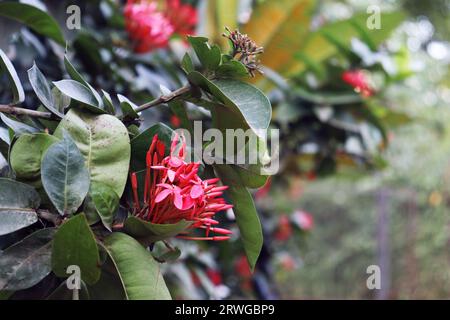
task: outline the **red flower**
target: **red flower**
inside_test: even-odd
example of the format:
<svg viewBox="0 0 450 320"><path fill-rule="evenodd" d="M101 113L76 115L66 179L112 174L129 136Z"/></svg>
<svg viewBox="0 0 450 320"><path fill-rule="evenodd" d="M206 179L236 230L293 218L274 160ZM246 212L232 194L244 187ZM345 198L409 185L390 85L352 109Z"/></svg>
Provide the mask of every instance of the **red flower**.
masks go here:
<svg viewBox="0 0 450 320"><path fill-rule="evenodd" d="M227 186L217 186L218 178L202 180L197 174L200 163L188 163L184 161L186 149L185 141L181 141L181 146L177 149L179 142L178 135L172 142L170 156L164 157L165 146L155 134L146 157L146 170L142 206L139 198L136 173L131 173L131 178L134 200L134 207L133 214L142 219L157 224L165 224L176 223L183 219L194 222L187 232L177 237L192 240L212 240L217 241L230 239L231 231L221 228L215 227L219 222L213 219L217 212L231 208L233 205L226 204L222 196L223 191L227 189ZM202 229L206 232L204 237L199 237L188 235L192 229ZM210 236L210 232L220 235Z"/></svg>
<svg viewBox="0 0 450 320"><path fill-rule="evenodd" d="M349 70L351 71L347 71L343 72L342 76L342 80L354 88L357 92L361 93L364 97L368 97L373 95L374 91L368 83L368 81L365 74L362 70Z"/></svg>
<svg viewBox="0 0 450 320"><path fill-rule="evenodd" d="M167 47L169 39L174 32L174 28L170 21L161 12L157 11L157 3L152 1L147 1L137 2L133 0L128 0L124 10L125 21L126 29L130 38L135 42L134 51L138 53L144 53L159 48Z"/></svg>
<svg viewBox="0 0 450 320"><path fill-rule="evenodd" d="M182 35L189 35L194 34L195 28L197 24L198 19L197 12L195 8L188 4L184 4L179 0L167 0L166 2L167 6L166 11L166 16L169 20L175 29L175 33Z"/></svg>

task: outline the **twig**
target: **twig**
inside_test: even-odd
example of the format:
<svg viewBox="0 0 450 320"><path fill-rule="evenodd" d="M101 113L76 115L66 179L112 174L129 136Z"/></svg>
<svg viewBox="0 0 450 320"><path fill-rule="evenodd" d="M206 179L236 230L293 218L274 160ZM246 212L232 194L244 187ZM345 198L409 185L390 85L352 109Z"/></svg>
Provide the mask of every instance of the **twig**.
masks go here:
<svg viewBox="0 0 450 320"><path fill-rule="evenodd" d="M18 115L26 115L31 117L47 119L59 119L59 117L49 112L45 112L27 109L19 107L8 105L0 105L0 111L7 114ZM140 112L155 106L172 101L173 99L177 98L186 93L191 89L190 85L187 85L167 94L163 95L156 99L141 105L135 109L136 112Z"/></svg>
<svg viewBox="0 0 450 320"><path fill-rule="evenodd" d="M165 95L163 95L158 98L147 103L141 105L137 108L135 110L136 112L140 112L152 107L165 103L169 102L178 97L186 93L191 89L190 85L186 85L172 92Z"/></svg>
<svg viewBox="0 0 450 320"><path fill-rule="evenodd" d="M37 210L37 214L39 218L43 219L52 223L56 226L58 226L62 223L63 219L60 215L49 212L51 211L43 210Z"/></svg>
<svg viewBox="0 0 450 320"><path fill-rule="evenodd" d="M49 112L45 112L28 109L13 106L9 105L0 105L0 112L7 113L5 114L20 115L25 115L38 118L49 119L58 119L59 117Z"/></svg>

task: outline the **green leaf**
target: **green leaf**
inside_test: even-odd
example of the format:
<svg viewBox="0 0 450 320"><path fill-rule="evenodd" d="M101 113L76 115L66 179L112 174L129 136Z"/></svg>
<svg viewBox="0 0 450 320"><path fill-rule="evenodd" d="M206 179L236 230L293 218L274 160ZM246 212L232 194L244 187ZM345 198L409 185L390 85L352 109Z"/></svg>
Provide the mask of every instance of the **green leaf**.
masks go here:
<svg viewBox="0 0 450 320"><path fill-rule="evenodd" d="M179 258L181 254L181 250L178 248L176 247L172 250L170 250L157 257L158 259L158 261L167 262L171 262L175 261Z"/></svg>
<svg viewBox="0 0 450 320"><path fill-rule="evenodd" d="M48 37L54 40L59 44L63 46L65 45L65 41L57 22L49 14L34 6L22 3L5 1L0 3L0 15L20 22L26 25L38 33Z"/></svg>
<svg viewBox="0 0 450 320"><path fill-rule="evenodd" d="M64 62L66 70L72 79L80 83L89 89L95 98L97 102L97 105L101 110L103 106L103 101L101 97L98 93L83 77L75 68L70 61L67 56L66 54L64 57Z"/></svg>
<svg viewBox="0 0 450 320"><path fill-rule="evenodd" d="M188 36L188 40L195 52L197 56L204 68L208 70L213 71L217 69L220 64L221 60L221 51L219 47L215 45L211 47L208 42L208 38L192 36Z"/></svg>
<svg viewBox="0 0 450 320"><path fill-rule="evenodd" d="M25 96L24 91L19 78L15 69L13 65L5 53L0 49L0 76L4 72L6 72L8 78L13 90L13 100L10 104L19 104L25 100ZM2 4L0 2L0 15L2 14L1 10Z"/></svg>
<svg viewBox="0 0 450 320"><path fill-rule="evenodd" d="M125 291L122 285L120 277L116 269L114 264L109 256L107 256L107 260L102 266L102 270L100 279L92 286L88 287L90 296L92 300L125 300L126 298ZM106 256L108 254L105 252Z"/></svg>
<svg viewBox="0 0 450 320"><path fill-rule="evenodd" d="M105 239L104 244L118 272L126 294L126 298L132 300L170 300L171 297L161 273L160 267L148 251L135 240L126 234L120 233L113 233Z"/></svg>
<svg viewBox="0 0 450 320"><path fill-rule="evenodd" d="M120 105L122 112L123 118L131 119L135 119L140 117L139 116L135 110L138 106L129 100L129 99L122 95L118 94L117 97L120 103Z"/></svg>
<svg viewBox="0 0 450 320"><path fill-rule="evenodd" d="M188 74L193 71L195 70L192 60L189 54L187 53L186 52L182 59L181 64L182 68L186 74Z"/></svg>
<svg viewBox="0 0 450 320"><path fill-rule="evenodd" d="M71 218L60 226L54 237L52 252L52 271L59 277L66 277L70 276L66 272L68 266L72 265L76 265L80 268L82 280L89 284L94 284L100 279L100 257L95 237L87 222L85 215L82 213Z"/></svg>
<svg viewBox="0 0 450 320"><path fill-rule="evenodd" d="M59 141L56 137L43 133L38 133L34 134L24 134L19 137L12 147L10 157L10 164L15 173L18 180L26 180L35 181L40 179L41 167L42 158L49 147L53 144Z"/></svg>
<svg viewBox="0 0 450 320"><path fill-rule="evenodd" d="M48 228L39 230L28 236L21 241L8 248L1 254L0 265L0 291L5 290L10 290L15 291L30 288L39 282L51 272L51 241L55 232L55 228Z"/></svg>
<svg viewBox="0 0 450 320"><path fill-rule="evenodd" d="M58 116L62 117L63 115L55 104L54 97L50 86L45 77L36 65L35 62L32 67L28 71L28 77L32 87L37 96L44 106L50 111Z"/></svg>
<svg viewBox="0 0 450 320"><path fill-rule="evenodd" d="M231 60L224 63L217 68L216 72L216 76L219 78L238 78L248 76L248 72L246 67L240 62L235 60Z"/></svg>
<svg viewBox="0 0 450 320"><path fill-rule="evenodd" d="M114 115L115 113L115 108L110 95L109 93L103 90L102 89L103 97L103 103L105 107L105 110L110 114Z"/></svg>
<svg viewBox="0 0 450 320"><path fill-rule="evenodd" d="M89 194L96 209L104 226L111 232L111 228L114 216L119 206L119 198L115 191L110 186L100 182L93 182L90 190Z"/></svg>
<svg viewBox="0 0 450 320"><path fill-rule="evenodd" d="M150 222L144 221L138 218L131 216L125 221L124 226L124 231L135 238L146 241L150 243L169 238L173 237L186 230L192 223L188 221L182 220L174 224L154 224Z"/></svg>
<svg viewBox="0 0 450 320"><path fill-rule="evenodd" d="M130 160L130 143L127 130L123 123L114 116L105 114L97 115L80 110L71 109L60 123L54 135L61 138L63 129L68 131L83 155L91 177L91 181L96 182L101 182L112 187L118 196L121 196L125 187L128 176L128 172Z"/></svg>
<svg viewBox="0 0 450 320"><path fill-rule="evenodd" d="M34 188L25 184L12 180L4 178L0 178L0 236L11 233L31 225L38 221L36 211L40 204L40 199L39 195Z"/></svg>
<svg viewBox="0 0 450 320"><path fill-rule="evenodd" d="M251 129L260 137L265 137L265 131L268 127L270 122L272 112L270 103L268 99L260 90L253 86L242 81L225 79L212 81L205 78L201 73L194 71L188 75L189 79L194 83L210 93L223 104L228 107L229 110L242 118L248 126Z"/></svg>
<svg viewBox="0 0 450 320"><path fill-rule="evenodd" d="M38 129L21 122L14 120L7 116L1 113L0 112L0 116L1 120L5 123L5 125L12 129L15 135L20 135L24 133L34 133L39 131Z"/></svg>
<svg viewBox="0 0 450 320"><path fill-rule="evenodd" d="M52 90L52 94L55 107L60 113L64 113L65 109L70 106L71 98L62 93L57 87L53 87Z"/></svg>
<svg viewBox="0 0 450 320"><path fill-rule="evenodd" d="M236 171L231 166L225 165L214 165L214 167L223 184L228 186L229 188L226 192L233 204L233 210L235 214L240 233L248 261L251 268L253 270L261 250L263 243L263 239L262 230L258 215L252 198L248 190L244 187L241 179Z"/></svg>
<svg viewBox="0 0 450 320"><path fill-rule="evenodd" d="M101 221L101 219L98 213L92 198L88 192L88 194L84 201L82 211L85 215L89 225L93 225Z"/></svg>
<svg viewBox="0 0 450 320"><path fill-rule="evenodd" d="M131 140L131 170L135 172L146 169L146 154L149 148L154 135L158 133L158 138L165 144L166 148L165 152L168 154L170 147L173 130L164 124L162 123L158 123L147 129L137 136Z"/></svg>
<svg viewBox="0 0 450 320"><path fill-rule="evenodd" d="M266 182L268 178L268 175L262 175L260 171L261 167L257 165L244 166L236 165L231 165L238 174L242 182L246 187L256 189L254 188L259 188L263 186Z"/></svg>
<svg viewBox="0 0 450 320"><path fill-rule="evenodd" d="M99 103L94 95L91 90L82 84L74 80L61 80L53 83L61 92L72 99L81 103L83 107L95 113L105 113L105 111L100 108Z"/></svg>
<svg viewBox="0 0 450 320"><path fill-rule="evenodd" d="M41 177L43 186L49 198L61 215L69 215L75 213L82 203L88 192L90 183L89 172L85 165L83 156L68 133L64 132L62 141L54 144L48 149L43 158L41 169Z"/></svg>

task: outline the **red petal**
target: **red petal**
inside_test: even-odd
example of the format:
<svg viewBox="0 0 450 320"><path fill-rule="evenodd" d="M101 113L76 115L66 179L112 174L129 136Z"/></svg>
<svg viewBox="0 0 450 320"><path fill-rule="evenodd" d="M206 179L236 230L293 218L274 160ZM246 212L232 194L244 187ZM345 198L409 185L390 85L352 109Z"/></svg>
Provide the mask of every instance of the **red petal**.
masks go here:
<svg viewBox="0 0 450 320"><path fill-rule="evenodd" d="M193 199L199 198L199 197L203 196L204 192L202 187L198 185L194 185L191 190L190 193L190 197Z"/></svg>
<svg viewBox="0 0 450 320"><path fill-rule="evenodd" d="M169 181L172 182L175 180L176 172L172 170L169 169L167 173L168 175Z"/></svg>
<svg viewBox="0 0 450 320"><path fill-rule="evenodd" d="M166 189L164 190L163 190L159 193L158 194L155 199L155 203L158 203L162 201L169 195L172 193L172 190Z"/></svg>

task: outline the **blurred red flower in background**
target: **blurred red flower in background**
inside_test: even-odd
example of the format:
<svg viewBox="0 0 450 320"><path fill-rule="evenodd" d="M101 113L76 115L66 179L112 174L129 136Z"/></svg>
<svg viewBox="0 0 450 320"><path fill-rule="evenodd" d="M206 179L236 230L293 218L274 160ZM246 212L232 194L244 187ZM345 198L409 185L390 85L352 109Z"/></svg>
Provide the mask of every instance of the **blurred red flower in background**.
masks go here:
<svg viewBox="0 0 450 320"><path fill-rule="evenodd" d="M166 11L166 15L169 20L174 28L176 33L184 36L194 34L195 28L197 24L198 19L197 10L192 6L188 4L184 4L179 0L167 0L166 3L167 4Z"/></svg>
<svg viewBox="0 0 450 320"><path fill-rule="evenodd" d="M134 51L137 53L145 53L160 48L167 47L170 37L176 33L182 35L193 34L197 21L197 12L195 8L188 4L183 4L178 0L166 0L166 4L162 9L158 7L158 1L150 0L128 0L125 6L124 13L125 23L126 29L130 38L133 42Z"/></svg>
<svg viewBox="0 0 450 320"><path fill-rule="evenodd" d="M202 180L197 174L200 163L186 163L184 160L186 152L186 142L182 140L178 149L179 137L177 136L173 139L169 156L164 157L165 146L155 134L146 157L146 167L142 206L139 197L136 173L131 173L131 179L134 201L133 214L141 219L158 224L165 224L176 223L183 219L194 223L189 228L203 229L206 235L202 237L190 236L188 232L177 237L192 240L227 240L232 231L215 227L219 222L213 219L217 212L229 209L233 205L226 204L222 196L223 191L227 189L227 186L217 186L218 178ZM221 235L219 236L210 236L210 232Z"/></svg>
<svg viewBox="0 0 450 320"><path fill-rule="evenodd" d="M374 95L374 91L370 85L369 86L368 80L365 73L361 70L349 70L342 73L342 80L346 83L353 87L357 92L361 93L362 96L367 97Z"/></svg>

